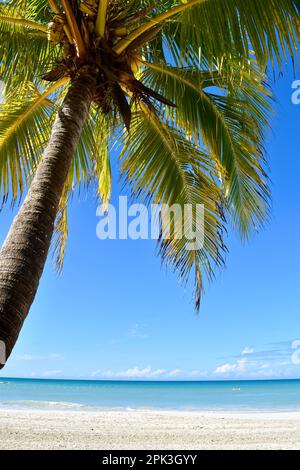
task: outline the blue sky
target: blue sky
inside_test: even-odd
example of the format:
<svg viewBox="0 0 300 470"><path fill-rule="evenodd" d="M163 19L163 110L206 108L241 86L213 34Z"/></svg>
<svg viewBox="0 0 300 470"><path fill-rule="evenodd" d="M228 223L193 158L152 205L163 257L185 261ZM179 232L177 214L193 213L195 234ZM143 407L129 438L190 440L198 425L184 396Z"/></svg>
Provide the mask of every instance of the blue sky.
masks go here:
<svg viewBox="0 0 300 470"><path fill-rule="evenodd" d="M191 299L191 290L180 287L176 276L162 268L159 259L155 257L155 241L118 240L100 241L96 236L96 204L92 194L80 200L74 199L70 211L70 235L63 274L57 277L50 257L42 279L37 297L12 355L0 376L23 377L108 379L190 379L194 380L244 378L300 378L300 365L294 364L298 346L293 341L300 339L300 296L299 291L300 241L300 189L299 184L300 162L299 155L300 107L291 103L293 75L288 68L275 87L277 101L275 115L267 148L270 158L273 198L272 221L247 244L243 244L230 232L227 243L230 249L226 268L206 290L200 314L195 313ZM4 239L14 214L7 208L0 215L0 243ZM114 197L118 196L118 187L115 186Z"/></svg>

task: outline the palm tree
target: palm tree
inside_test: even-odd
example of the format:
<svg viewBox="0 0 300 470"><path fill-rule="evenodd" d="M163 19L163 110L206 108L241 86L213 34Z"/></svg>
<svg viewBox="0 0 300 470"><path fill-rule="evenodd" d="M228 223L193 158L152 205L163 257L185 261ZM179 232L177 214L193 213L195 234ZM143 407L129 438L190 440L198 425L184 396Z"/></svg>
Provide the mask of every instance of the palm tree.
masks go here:
<svg viewBox="0 0 300 470"><path fill-rule="evenodd" d="M110 145L116 141L122 146L120 170L135 195L143 201L167 204L205 204L205 236L203 246L196 250L186 250L186 239L163 238L167 221L161 220L159 251L163 260L177 271L184 281L192 270L195 276L195 302L198 309L204 276L211 278L215 268L224 264L224 233L227 217L244 238L262 225L268 214L269 194L264 147L264 137L269 118L271 96L265 71L268 64L279 64L297 48L300 0L83 0L11 0L0 3L0 78L5 86L5 97L0 107L0 189L4 204L18 199L29 188L0 253L0 340L4 341L9 356L34 299L52 239L57 253L58 269L62 267L68 229L67 216L68 201L75 188L96 182L98 196L107 205L111 194ZM191 227L197 222L191 213L188 223Z"/></svg>

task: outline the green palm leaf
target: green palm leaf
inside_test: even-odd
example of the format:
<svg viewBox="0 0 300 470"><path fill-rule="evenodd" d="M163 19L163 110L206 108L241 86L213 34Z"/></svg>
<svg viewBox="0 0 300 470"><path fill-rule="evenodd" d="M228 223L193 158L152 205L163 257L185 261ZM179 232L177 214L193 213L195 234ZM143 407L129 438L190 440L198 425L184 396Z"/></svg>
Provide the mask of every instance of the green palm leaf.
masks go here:
<svg viewBox="0 0 300 470"><path fill-rule="evenodd" d="M92 109L88 121L86 122L73 160L68 175L59 207L59 211L55 225L55 236L52 245L57 271L61 272L64 260L69 230L68 227L68 206L76 189L79 195L83 186L85 190L93 183L96 187L97 195L102 201L105 206L108 206L111 194L112 181L109 152L109 135L108 122L96 109ZM64 98L62 93L60 99Z"/></svg>
<svg viewBox="0 0 300 470"><path fill-rule="evenodd" d="M216 72L202 72L196 69L183 69L161 66L157 64L149 64L144 73L145 79L151 88L164 93L167 98L176 103L177 107L169 111L170 119L179 127L183 127L191 138L208 146L212 156L216 159L218 169L221 173L225 196L235 224L243 236L247 236L253 228L262 224L267 214L269 193L265 169L265 162L263 149L264 135L268 121L270 108L269 89L263 82L264 77L254 65L248 70L241 72L240 64L236 64L235 76L228 77Z"/></svg>
<svg viewBox="0 0 300 470"><path fill-rule="evenodd" d="M26 82L17 89L12 90L6 94L5 100L0 106L0 189L5 200L8 196L11 189L13 200L22 192L30 174L34 171L39 157L49 137L49 128L50 118L52 114L52 105L48 99L48 93L44 94L40 93L32 82Z"/></svg>
<svg viewBox="0 0 300 470"><path fill-rule="evenodd" d="M184 233L183 221L177 219L176 212L165 218L163 213L161 223L160 254L165 262L179 272L181 279L186 280L190 271L194 268L196 284L196 303L198 308L201 292L203 287L200 266L209 277L213 277L213 270L214 264L220 266L223 262L222 253L225 249L221 235L223 227L222 215L220 210L222 197L216 182L216 173L209 155L184 137L182 133L162 122L160 118L143 108L145 112L138 112L134 118L130 134L125 136L121 170L126 180L132 188L134 194L140 199L148 203L173 205L178 204L183 212L185 206L190 204L195 208L197 204L205 206L204 243L202 247L194 250L186 249L189 242L188 237L179 238L175 237L165 238L167 231L172 235L171 226L176 227ZM187 233L192 230L201 230L194 211L185 221Z"/></svg>
<svg viewBox="0 0 300 470"><path fill-rule="evenodd" d="M299 32L295 22L299 16L300 0L269 0L265 1L257 0L189 0L185 2L174 2L175 8L168 8L163 12L158 14L154 13L152 19L135 30L126 38L120 41L115 47L116 53L122 53L138 37L157 24L164 24L162 35L166 38L168 50L173 54L173 59L182 64L191 53L196 60L201 55L209 62L221 57L230 57L233 52L243 57L251 57L255 55L256 59L260 65L266 65L269 59L274 64L275 60L280 64L282 60L282 54L291 54L298 49Z"/></svg>
<svg viewBox="0 0 300 470"><path fill-rule="evenodd" d="M187 46L197 51L202 47L202 52L209 61L212 57L230 56L233 50L242 57L248 57L254 54L258 63L265 66L269 60L280 64L282 60L282 53L291 55L298 45L297 37L299 33L295 27L294 19L299 16L299 2L292 0L270 0L266 1L254 0L207 0L198 6L184 11L178 21L176 35L181 52Z"/></svg>
<svg viewBox="0 0 300 470"><path fill-rule="evenodd" d="M19 193L21 195L35 169L41 155L49 138L51 127L60 103L66 92L66 79L62 79L41 93L32 82L27 82L21 87L7 92L4 101L0 106L0 189L3 194L4 200L7 200L10 190L12 190L12 198L16 199ZM95 154L96 145L94 135L95 120L91 118L85 125L69 174L67 185L70 188L82 182L86 183L92 178L92 162L91 155Z"/></svg>
<svg viewBox="0 0 300 470"><path fill-rule="evenodd" d="M8 88L14 83L30 81L36 82L56 59L59 53L59 47L51 45L47 38L46 30L42 31L34 28L35 23L40 28L46 29L46 26L31 19L30 12L30 8L26 15L21 15L19 11L14 7L4 6L0 5L0 78L5 81Z"/></svg>

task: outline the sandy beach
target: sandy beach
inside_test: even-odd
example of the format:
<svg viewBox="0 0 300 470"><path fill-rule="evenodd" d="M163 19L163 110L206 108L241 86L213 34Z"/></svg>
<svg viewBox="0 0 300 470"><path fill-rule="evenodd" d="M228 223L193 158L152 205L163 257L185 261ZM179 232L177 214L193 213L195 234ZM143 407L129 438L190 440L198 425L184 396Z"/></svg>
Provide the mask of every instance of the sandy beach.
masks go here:
<svg viewBox="0 0 300 470"><path fill-rule="evenodd" d="M300 449L300 413L232 413L187 412L171 411L107 411L85 412L63 411L44 411L2 410L0 414L0 449L127 449L240 449Z"/></svg>

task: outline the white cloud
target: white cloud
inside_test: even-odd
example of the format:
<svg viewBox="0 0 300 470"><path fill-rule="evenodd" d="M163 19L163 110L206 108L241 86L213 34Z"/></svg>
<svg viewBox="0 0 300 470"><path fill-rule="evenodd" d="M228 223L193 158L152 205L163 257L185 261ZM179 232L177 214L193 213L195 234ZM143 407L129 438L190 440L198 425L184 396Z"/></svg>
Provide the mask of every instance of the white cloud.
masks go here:
<svg viewBox="0 0 300 470"><path fill-rule="evenodd" d="M92 377L96 377L106 379L129 379L136 380L140 379L175 380L185 380L230 379L250 379L290 377L299 375L299 371L291 361L291 353L294 351L291 348L291 342L283 342L275 345L274 349L260 351L249 346L245 346L239 355L235 356L223 363L216 364L214 368L209 370L191 370L176 368L172 369L154 368L150 365L146 367L140 367L136 366L125 370L117 371L99 369L92 373ZM293 343L294 348L299 346L300 342Z"/></svg>
<svg viewBox="0 0 300 470"><path fill-rule="evenodd" d="M21 355L17 355L16 358L17 360L22 361L26 361L43 360L47 360L51 359L60 360L64 358L61 354L57 354L41 355L41 356L29 354L25 354Z"/></svg>
<svg viewBox="0 0 300 470"><path fill-rule="evenodd" d="M144 368L134 367L126 370L115 372L116 371L98 369L92 373L92 377L113 378L149 378L158 377L166 373L166 370L162 369L152 369L150 365Z"/></svg>
<svg viewBox="0 0 300 470"><path fill-rule="evenodd" d="M45 371L42 375L42 377L49 378L47 377L52 377L62 374L63 371L61 370L47 370L49 371Z"/></svg>
<svg viewBox="0 0 300 470"><path fill-rule="evenodd" d="M249 363L246 358L242 358L237 361L238 362L232 363L226 363L217 367L214 372L215 374L220 375L225 375L234 372L239 374L245 372L247 369L250 363Z"/></svg>
<svg viewBox="0 0 300 470"><path fill-rule="evenodd" d="M144 377L155 376L155 372L157 371L152 371L151 367L149 365L147 368L141 369L137 367L127 369L127 370L119 372L118 374L120 377L129 378ZM161 370L162 369L159 369L159 374Z"/></svg>
<svg viewBox="0 0 300 470"><path fill-rule="evenodd" d="M176 369L169 371L167 374L168 377L177 377L183 374L183 371L180 369Z"/></svg>
<svg viewBox="0 0 300 470"><path fill-rule="evenodd" d="M247 355L252 354L254 353L254 349L248 346L247 346L242 350L241 355Z"/></svg>
<svg viewBox="0 0 300 470"><path fill-rule="evenodd" d="M126 370L120 371L114 372L116 371L98 369L94 371L90 376L94 377L110 379L144 379L154 379L158 378L162 379L189 378L187 377L193 378L202 377L207 374L207 372L198 370L186 371L179 369L171 369L171 370L159 368L160 369L153 369L150 365L144 368L134 367Z"/></svg>
<svg viewBox="0 0 300 470"><path fill-rule="evenodd" d="M232 363L230 362L222 364L215 368L214 374L219 375L228 375L232 373L235 375L241 375L247 371L250 367L257 366L257 362L253 360L249 360L246 356L248 356L254 353L254 349L252 347L246 346L241 352L237 360Z"/></svg>
<svg viewBox="0 0 300 470"><path fill-rule="evenodd" d="M231 363L229 362L218 366L214 371L212 376L222 376L227 379L232 378L246 378L250 379L290 377L294 373L290 366L292 362L286 361L272 361L267 363L249 359L248 357L242 357L235 362Z"/></svg>
<svg viewBox="0 0 300 470"><path fill-rule="evenodd" d="M226 374L235 370L236 365L234 364L227 363L217 367L214 372L216 374L222 374L220 375Z"/></svg>
<svg viewBox="0 0 300 470"><path fill-rule="evenodd" d="M98 369L94 371L91 373L91 376L92 378L97 377L101 375L102 371L101 369Z"/></svg>

